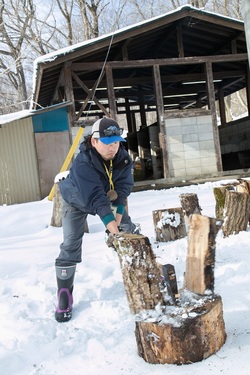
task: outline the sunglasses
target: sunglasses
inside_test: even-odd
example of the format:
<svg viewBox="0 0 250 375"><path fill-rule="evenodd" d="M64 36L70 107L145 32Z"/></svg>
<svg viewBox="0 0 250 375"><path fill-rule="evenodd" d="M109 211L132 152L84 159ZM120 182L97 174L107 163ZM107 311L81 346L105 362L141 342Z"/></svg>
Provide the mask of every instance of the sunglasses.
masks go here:
<svg viewBox="0 0 250 375"><path fill-rule="evenodd" d="M115 126L112 126L108 127L109 128L103 130L104 135L106 136L110 136L114 135L121 136L123 132L123 128L118 128Z"/></svg>

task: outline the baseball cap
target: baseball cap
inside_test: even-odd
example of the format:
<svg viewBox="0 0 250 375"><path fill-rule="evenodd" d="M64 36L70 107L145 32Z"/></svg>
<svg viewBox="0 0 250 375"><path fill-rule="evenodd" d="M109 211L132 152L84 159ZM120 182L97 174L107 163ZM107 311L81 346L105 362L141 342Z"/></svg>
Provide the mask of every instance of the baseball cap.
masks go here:
<svg viewBox="0 0 250 375"><path fill-rule="evenodd" d="M119 127L118 123L115 120L105 117L98 120L93 124L92 129L92 137L96 139L100 139L100 141L107 145L118 141L122 142L126 142L126 140L122 137L121 136L123 132L123 129Z"/></svg>

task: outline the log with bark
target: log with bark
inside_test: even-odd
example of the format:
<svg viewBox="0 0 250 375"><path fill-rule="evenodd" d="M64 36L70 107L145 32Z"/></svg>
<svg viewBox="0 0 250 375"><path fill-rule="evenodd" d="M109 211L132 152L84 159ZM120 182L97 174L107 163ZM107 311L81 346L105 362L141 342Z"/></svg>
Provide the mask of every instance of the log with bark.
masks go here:
<svg viewBox="0 0 250 375"><path fill-rule="evenodd" d="M244 192L250 194L250 181L242 179L238 179L238 184L236 186L236 191L239 192Z"/></svg>
<svg viewBox="0 0 250 375"><path fill-rule="evenodd" d="M153 210L153 219L156 237L156 240L160 242L166 242L171 241L185 237L187 235L186 230L185 221L183 211L181 207L171 208L159 210Z"/></svg>
<svg viewBox="0 0 250 375"><path fill-rule="evenodd" d="M53 200L53 210L51 219L51 223L50 225L54 227L61 227L62 225L62 199L60 191L60 181L56 183L55 184L55 190ZM84 229L84 233L89 233L89 230L87 221L86 219Z"/></svg>
<svg viewBox="0 0 250 375"><path fill-rule="evenodd" d="M181 206L185 215L185 216L189 218L191 214L201 214L202 209L201 208L199 204L199 202L197 194L193 193L186 193L180 195L180 200Z"/></svg>
<svg viewBox="0 0 250 375"><path fill-rule="evenodd" d="M250 214L250 195L247 193L238 192L234 191L227 191L225 200L224 221L222 228L223 234L226 237L233 234L237 234L241 231L246 231L248 225Z"/></svg>
<svg viewBox="0 0 250 375"><path fill-rule="evenodd" d="M116 235L114 239L114 243L120 262L127 299L129 303L130 311L134 314L138 313L143 310L152 309L158 304L164 304L163 295L161 291L161 276L159 268L156 262L156 258L153 252L148 237L138 234L121 233L123 234Z"/></svg>
<svg viewBox="0 0 250 375"><path fill-rule="evenodd" d="M197 194L193 193L185 193L180 195L180 203L183 210L185 221L186 226L186 230L188 233L189 221L192 214L201 214L202 210L199 204L199 200Z"/></svg>
<svg viewBox="0 0 250 375"><path fill-rule="evenodd" d="M55 183L55 188L53 200L53 210L51 220L51 226L56 227L61 227L62 225L62 198L60 192L59 183Z"/></svg>
<svg viewBox="0 0 250 375"><path fill-rule="evenodd" d="M203 360L218 351L224 343L226 338L221 298L211 293L207 295L196 294L186 289L180 291L180 295L175 304L171 303L170 297L163 288L159 269L148 238L142 235L136 235L124 233L120 233L114 237L114 245L119 257L125 289L131 313L136 314L136 326L135 331L138 353L146 362L154 364L187 364Z"/></svg>
<svg viewBox="0 0 250 375"><path fill-rule="evenodd" d="M222 301L220 296L203 297L199 296L195 297L190 295L188 300L188 294L183 296L183 304L177 307L167 307L164 313L159 313L156 319L156 314L141 314L137 319L135 332L138 350L138 354L147 362L153 364L189 364L200 361L207 358L218 351L225 342L226 338Z"/></svg>

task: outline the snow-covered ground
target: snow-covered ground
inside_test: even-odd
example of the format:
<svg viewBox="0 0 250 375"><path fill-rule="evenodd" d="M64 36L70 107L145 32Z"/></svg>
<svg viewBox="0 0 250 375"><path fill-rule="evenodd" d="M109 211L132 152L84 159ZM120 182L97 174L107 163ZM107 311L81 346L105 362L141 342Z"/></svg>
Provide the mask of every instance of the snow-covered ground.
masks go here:
<svg viewBox="0 0 250 375"><path fill-rule="evenodd" d="M244 232L225 238L218 232L216 243L215 292L222 296L227 337L226 343L218 352L207 359L190 365L156 365L148 364L138 356L134 332L135 326L135 317L130 313L124 289L121 271L117 255L113 250L107 247L104 241L104 228L98 217L90 216L88 220L90 233L85 235L83 249L83 262L77 266L74 293L74 315L69 323L57 323L54 319L54 310L56 302L56 282L54 270L54 260L57 256L62 238L62 228L50 227L53 203L46 198L41 201L9 206L0 206L0 318L1 322L0 337L0 361L1 375L50 375L54 374L87 375L161 375L166 374L187 375L191 374L214 375L220 374L237 375L250 375L250 231ZM183 193L197 193L203 215L215 217L215 204L212 187L221 185L219 181L185 187L132 193L129 199L129 212L134 221L141 224L142 234L148 236L160 263L174 263L179 282L183 281L187 249L187 238L167 243L155 243L152 210L176 207L180 206L179 195Z"/></svg>

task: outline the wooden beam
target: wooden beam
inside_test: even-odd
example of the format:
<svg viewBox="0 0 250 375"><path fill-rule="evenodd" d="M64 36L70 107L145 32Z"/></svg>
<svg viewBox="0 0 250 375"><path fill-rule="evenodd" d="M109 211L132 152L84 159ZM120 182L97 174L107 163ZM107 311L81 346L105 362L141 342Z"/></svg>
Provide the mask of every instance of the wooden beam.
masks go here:
<svg viewBox="0 0 250 375"><path fill-rule="evenodd" d="M162 83L168 83L179 82L188 80L193 81L201 81L206 79L205 73L188 73L186 74L173 74L161 76ZM121 86L147 84L152 84L152 77L128 77L124 78L114 79L115 86ZM236 70L234 71L216 72L215 71L213 75L214 79L223 79L230 78L245 77L246 71L244 70ZM102 80L97 87L101 88L106 89L106 81ZM86 81L84 82L88 82L88 86L91 87L93 86L94 82L93 80ZM182 87L182 90L190 91L190 89Z"/></svg>
<svg viewBox="0 0 250 375"><path fill-rule="evenodd" d="M51 99L52 104L56 101L54 100L63 101L62 94L60 87L62 87L64 82L63 83L64 77L64 71L65 70L61 69L58 81L57 80L56 88L55 86L54 92L52 96L52 101Z"/></svg>
<svg viewBox="0 0 250 375"><path fill-rule="evenodd" d="M179 57L184 57L185 55L183 43L182 33L182 29L181 26L178 26L177 29L177 39L178 53Z"/></svg>
<svg viewBox="0 0 250 375"><path fill-rule="evenodd" d="M225 124L226 124L226 114L225 105L224 94L223 89L221 89L218 91L219 97L219 107L221 123L222 125Z"/></svg>
<svg viewBox="0 0 250 375"><path fill-rule="evenodd" d="M107 64L105 68L106 76L106 80L108 96L109 107L110 109L110 114L113 119L116 120L117 115L117 111L115 97L114 84L113 79L113 75L112 68L108 65Z"/></svg>
<svg viewBox="0 0 250 375"><path fill-rule="evenodd" d="M65 63L64 68L64 82L65 86L64 87L66 99L72 103L69 107L69 111L68 113L70 126L73 126L75 121L75 104L73 87L72 82L71 68L71 64L69 63Z"/></svg>
<svg viewBox="0 0 250 375"><path fill-rule="evenodd" d="M157 113L157 117L158 125L160 132L159 141L160 139L160 145L162 152L163 174L164 178L170 177L169 176L169 161L167 147L167 137L165 124L164 107L162 91L161 80L160 69L158 65L154 65L153 68L154 85L156 102Z"/></svg>
<svg viewBox="0 0 250 375"><path fill-rule="evenodd" d="M248 116L250 116L250 78L249 65L247 70L246 77L246 90L247 104L248 112Z"/></svg>
<svg viewBox="0 0 250 375"><path fill-rule="evenodd" d="M41 89L41 85L43 74L44 66L40 66L40 69L39 69L37 74L36 89L35 95L32 103L33 105L32 110L38 109L42 107L38 105L39 95Z"/></svg>
<svg viewBox="0 0 250 375"><path fill-rule="evenodd" d="M203 64L207 62L216 63L223 62L248 61L248 53L243 53L241 54L232 54L212 56L198 56L175 58L153 59L138 60L124 61L110 61L106 63L106 66L116 69L145 67L149 67L154 65L165 66L169 66L197 64ZM102 69L103 62L93 62L89 63L83 63L73 64L73 70L89 71L98 70Z"/></svg>
<svg viewBox="0 0 250 375"><path fill-rule="evenodd" d="M95 96L95 89L91 90L88 89L88 88L80 79L74 72L72 72L72 76L74 79L78 84L87 94L88 102L89 98L90 98L95 101L95 102L100 109L108 116L109 116L109 114L106 109L99 101ZM86 100L85 101L86 103Z"/></svg>
<svg viewBox="0 0 250 375"><path fill-rule="evenodd" d="M127 99L125 99L125 105L126 111L125 109L127 124L128 132L132 132L132 125L131 116L130 107L129 100Z"/></svg>
<svg viewBox="0 0 250 375"><path fill-rule="evenodd" d="M223 170L222 166L221 153L219 135L217 123L216 111L215 100L215 96L213 78L212 63L210 62L206 62L205 67L206 67L207 83L207 88L208 104L209 108L211 111L212 120L213 132L215 149L217 166L217 171L219 172Z"/></svg>
<svg viewBox="0 0 250 375"><path fill-rule="evenodd" d="M138 96L139 105L140 111L141 125L142 127L146 127L147 125L147 123L145 111L145 103L144 99L143 90L141 89Z"/></svg>

